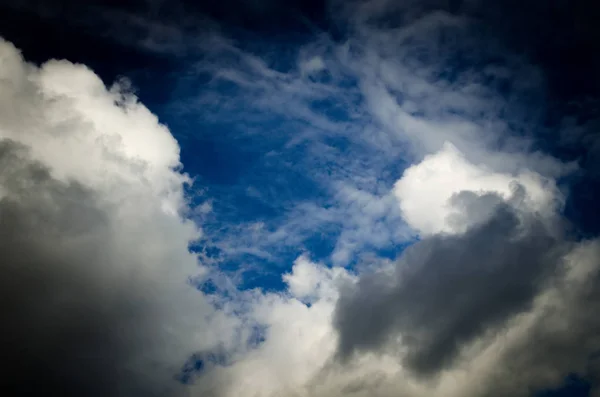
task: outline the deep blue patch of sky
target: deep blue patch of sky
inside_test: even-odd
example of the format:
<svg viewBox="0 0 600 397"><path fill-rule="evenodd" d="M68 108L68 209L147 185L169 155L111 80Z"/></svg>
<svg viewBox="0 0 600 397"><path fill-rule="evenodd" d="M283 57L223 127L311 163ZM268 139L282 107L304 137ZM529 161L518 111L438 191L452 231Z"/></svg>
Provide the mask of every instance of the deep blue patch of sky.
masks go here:
<svg viewBox="0 0 600 397"><path fill-rule="evenodd" d="M535 393L535 397L587 397L590 395L591 385L589 381L575 374L569 374L562 385L555 389L549 389L540 391Z"/></svg>

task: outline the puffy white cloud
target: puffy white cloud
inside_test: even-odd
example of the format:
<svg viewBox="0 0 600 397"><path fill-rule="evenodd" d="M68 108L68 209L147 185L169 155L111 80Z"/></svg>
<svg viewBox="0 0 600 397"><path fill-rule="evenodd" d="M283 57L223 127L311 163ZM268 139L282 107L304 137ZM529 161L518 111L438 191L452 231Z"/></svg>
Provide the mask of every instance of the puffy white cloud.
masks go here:
<svg viewBox="0 0 600 397"><path fill-rule="evenodd" d="M312 379L316 377L334 354L336 346L336 335L331 325L331 318L337 297L336 285L346 282L351 282L352 278L343 268L329 269L320 264L312 263L307 257L299 257L294 264L292 273L285 275L284 279L288 284L288 290L281 293L263 293L259 291L249 292L243 297L244 305L247 309L245 317L265 330L265 340L257 347L240 354L230 366L215 369L197 380L195 392L199 395L213 395L221 397L235 396L246 393L257 396L296 395L306 395Z"/></svg>
<svg viewBox="0 0 600 397"><path fill-rule="evenodd" d="M527 169L513 175L495 171L484 164L476 165L469 162L457 148L447 142L439 152L424 157L423 161L406 169L393 188L404 218L408 224L422 235L429 235L439 233L462 233L474 224L483 220L488 216L492 207L482 208L475 212L473 207L467 209L458 207L456 201L450 200L461 192L471 192L479 196L494 192L507 202L513 197L516 187L520 185L526 190L521 205L527 206L528 210L550 217L560 208L562 197L553 181ZM470 211L469 214L459 214L466 210ZM507 155L507 162L512 158Z"/></svg>
<svg viewBox="0 0 600 397"><path fill-rule="evenodd" d="M312 262L306 256L301 256L295 261L292 269L292 273L284 274L283 279L288 285L288 289L294 297L301 300L305 299L310 301L324 294L330 295L331 291L327 291L332 287L326 281L330 281L332 277L331 273L332 271Z"/></svg>
<svg viewBox="0 0 600 397"><path fill-rule="evenodd" d="M188 211L182 190L189 177L179 172L179 147L167 129L119 83L108 89L89 68L64 61L50 61L39 67L25 62L15 46L1 40L0 50L0 226L2 321L4 325L2 360L6 361L3 386L18 393L43 391L64 395L159 395L180 388L174 378L190 353L212 348L233 338L234 321L213 309L200 292L188 284L188 278L206 273L188 247L200 234L200 230L182 216Z"/></svg>
<svg viewBox="0 0 600 397"><path fill-rule="evenodd" d="M149 192L160 197L166 207L175 211L182 205L181 186L188 178L175 170L179 165L179 146L166 127L158 123L158 119L121 85L117 83L108 91L99 77L85 66L54 60L47 62L38 69L31 65L24 65L23 61L15 51L10 49L10 44L3 43L3 66L0 76L3 82L1 116L3 125L2 137L15 140L29 147L35 159L50 166L53 176L61 181L72 180L116 195L117 185L128 183L139 188L145 185Z"/></svg>

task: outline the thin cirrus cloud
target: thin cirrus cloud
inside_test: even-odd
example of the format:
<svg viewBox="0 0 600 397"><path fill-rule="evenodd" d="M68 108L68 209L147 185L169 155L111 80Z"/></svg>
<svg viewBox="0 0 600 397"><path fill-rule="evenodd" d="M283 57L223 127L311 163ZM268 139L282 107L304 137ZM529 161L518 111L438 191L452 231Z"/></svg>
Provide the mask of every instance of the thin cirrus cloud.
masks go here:
<svg viewBox="0 0 600 397"><path fill-rule="evenodd" d="M160 46L146 36L140 45L147 51L177 55L185 72L173 78L173 99L160 110L170 129L136 99L123 79L109 88L86 66L55 60L36 66L25 61L16 48L4 40L0 45L0 163L2 288L7 336L4 358L14 363L6 384L17 396L41 390L69 395L336 396L382 396L435 397L524 396L557 386L571 372L597 383L599 242L595 239L579 240L563 211L570 194L563 184L575 172L588 171L539 150L548 83L542 69L506 48L466 13L431 10L438 2L331 2L332 20L345 28L342 40L318 33L290 50L264 40L232 39L222 29L198 35L133 15L151 37L161 25ZM248 271L257 273L256 289L243 284ZM275 289L260 277L274 273L280 284ZM131 14L104 12L102 23ZM125 34L117 41L130 46L136 38ZM213 158L202 144L221 154ZM383 16L397 16L397 27Z"/></svg>
<svg viewBox="0 0 600 397"><path fill-rule="evenodd" d="M263 257L280 258L276 252L310 248L311 241L317 238L328 240L329 252L317 253L337 265L353 264L363 254L390 251L413 240L415 235L405 222L394 197L394 184L407 166L443 149L447 141L467 160L510 178L523 173L539 174L542 179L560 177L574 170L574 164L567 164L533 149L535 141L529 133L539 120L533 105L530 112L523 98L542 101L537 91L543 82L538 71L518 57L502 51L502 59L495 64L487 61L501 49L485 49L480 39L473 38L468 19L437 12L422 16L401 29L387 30L359 23L356 34L340 44L323 35L301 47L295 55L288 56L285 71L277 64L278 53L266 43L257 45L258 51L243 50L246 43L225 38L215 39L204 58L195 63L186 82L201 76L208 81L199 92L182 91L182 99L171 104L173 111L209 125L219 125L240 140L239 146L253 152L256 157L234 182L223 189L215 188L216 202L214 216L232 217L240 209L227 204L229 200L257 200L271 211L258 221L236 226L237 234L226 228L222 234L222 222L206 226L207 235L225 256L251 252L249 248L238 250L231 247L252 247L252 252ZM475 53L473 62L484 66L459 69L453 54L466 51ZM514 81L508 95L501 93L500 87ZM452 67L455 75L445 76Z"/></svg>

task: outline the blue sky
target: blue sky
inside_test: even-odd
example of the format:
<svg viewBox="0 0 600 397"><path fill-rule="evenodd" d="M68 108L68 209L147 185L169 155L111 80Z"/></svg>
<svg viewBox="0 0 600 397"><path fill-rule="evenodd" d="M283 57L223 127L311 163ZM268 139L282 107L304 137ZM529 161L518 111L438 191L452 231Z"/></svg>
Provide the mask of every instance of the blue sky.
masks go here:
<svg viewBox="0 0 600 397"><path fill-rule="evenodd" d="M407 162L400 156L392 154L384 160L370 142L365 142L362 130L371 128L357 84L350 76L340 76L336 82L324 72L302 77L297 64L300 45L295 52L288 47L290 55L277 53L277 62L288 67L268 65L260 56L274 57L276 45L266 40L262 45L264 54L252 55L236 48L226 48L223 52L231 52L240 59L228 70L222 69L210 79L197 81L198 70L221 67L221 57L216 65L204 65L202 59L191 63L191 75L185 77L173 95L176 99L160 110L159 115L182 143L182 158L184 170L195 177L212 210L203 223L207 238L207 250L213 242L218 252L235 268L241 262L252 268L259 267L268 282L290 268L294 258L307 250L315 260L329 262L338 242L346 238L349 206L364 204L350 202L375 197L382 201ZM394 236L391 229L401 224L398 213L380 214L382 218L376 226L382 237L376 242L350 242L359 245L356 254L372 254L393 257L411 237L407 232L404 236ZM253 78L256 85L236 84L231 80ZM256 62L256 70L245 71L245 63ZM260 275L253 274L252 286L256 286ZM236 241L209 241L212 239L236 239ZM307 91L318 88L322 93ZM336 187L343 185L343 193ZM349 265L353 260L343 259ZM357 196L348 198L342 194Z"/></svg>
<svg viewBox="0 0 600 397"><path fill-rule="evenodd" d="M115 395L207 395L306 396L387 395L462 397L497 396L594 396L598 389L597 342L598 215L594 205L598 184L597 104L600 88L594 67L599 65L590 14L575 7L536 3L518 10L509 1L487 6L481 2L296 1L285 7L270 1L226 2L210 5L149 0L121 4L59 5L9 1L0 7L0 59L8 65L0 76L0 135L6 172L0 172L0 216L26 226L14 233L31 256L23 259L47 287L6 294L22 317L11 330L47 328L59 336L81 329L115 329L76 341L89 357L101 357L88 375L75 371L83 395L95 395L87 378L113 374L103 387ZM83 365L74 348L57 370L47 371L50 381ZM28 356L33 362L60 347L53 341ZM25 333L17 342L29 346L44 333ZM87 295L64 280L76 280L90 289ZM29 277L7 264L9 278ZM3 244L6 258L14 258L14 245ZM67 313L60 321L36 313ZM77 313L97 313L93 324ZM67 285L64 300L50 298ZM31 169L48 170L40 180ZM85 237L75 240L71 224Z"/></svg>

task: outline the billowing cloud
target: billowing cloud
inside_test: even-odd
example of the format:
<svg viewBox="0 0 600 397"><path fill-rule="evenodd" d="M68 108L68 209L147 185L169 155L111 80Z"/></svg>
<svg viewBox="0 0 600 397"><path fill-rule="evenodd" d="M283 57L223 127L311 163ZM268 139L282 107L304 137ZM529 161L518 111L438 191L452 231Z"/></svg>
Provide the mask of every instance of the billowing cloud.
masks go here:
<svg viewBox="0 0 600 397"><path fill-rule="evenodd" d="M376 349L386 348L390 339L397 335L402 338L401 343L408 349L406 362L415 372L429 374L450 365L462 346L499 324L504 324L511 316L529 308L533 299L541 289L546 278L558 270L565 248L559 238L533 215L519 212L503 202L497 195L490 194L475 198L464 192L456 198L468 211L482 207L488 213L486 219L459 235L438 235L423 239L405 250L397 262L393 278L384 273L363 277L354 290L344 295L338 306L336 322L341 336L340 348L342 354L347 355L357 348Z"/></svg>
<svg viewBox="0 0 600 397"><path fill-rule="evenodd" d="M441 232L450 233L462 232L469 228L472 222L478 222L484 217L486 208L473 202L467 204L464 197L462 200L452 199L464 192L469 192L479 196L491 193L498 195L503 200L509 200L518 185L525 190L521 198L528 211L535 212L543 216L553 215L560 208L563 198L553 181L527 169L516 175L495 172L485 165L477 166L468 162L463 155L452 144L448 143L439 152L426 156L423 161L406 169L403 175L394 185L394 192L399 202L403 217L409 225L423 235L429 235ZM470 212L460 216L461 206L466 207L461 210Z"/></svg>
<svg viewBox="0 0 600 397"><path fill-rule="evenodd" d="M168 75L174 100L159 111L188 146L186 171L199 173L208 202L193 211L183 190L192 178L182 173L178 141L120 80L108 89L88 67L54 59L39 66L26 63L12 44L0 42L0 209L1 305L6 330L2 356L11 366L3 384L20 394L112 395L289 396L524 397L559 384L569 372L586 377L598 389L600 243L596 240L581 241L563 214L571 173L578 167L544 152L537 136L547 132L547 73L524 56L515 54L483 24L491 19L478 1L384 1L329 2L336 34L309 34L299 48L244 33L225 38L213 23L173 1L173 20L158 18L162 5L151 0L152 17L102 7L74 9L72 27L98 27L98 36L158 54L177 56L177 74ZM248 268L259 274L255 289L239 288ZM203 251L206 268L189 249L191 243ZM281 279L263 281L264 272Z"/></svg>
<svg viewBox="0 0 600 397"><path fill-rule="evenodd" d="M347 284L337 302L333 320L339 335L337 356L345 363L369 353L395 356L410 375L425 382L436 380L436 394L477 396L528 395L530 390L557 383L571 369L592 377L598 376L591 354L597 349L596 326L587 309L597 304L597 288L593 286L600 260L597 254L597 242L576 243L569 238L567 224L560 214L562 198L554 182L528 170L515 175L496 172L488 166L469 163L454 146L447 144L441 151L408 168L396 184L394 192L407 222L420 233L421 239L403 252L393 265L366 272L353 284ZM568 348L575 333L586 347L582 349ZM448 384L449 377L456 379Z"/></svg>
<svg viewBox="0 0 600 397"><path fill-rule="evenodd" d="M187 211L182 187L188 178L179 172L178 145L169 132L144 106L118 84L107 90L97 76L84 66L62 61L50 61L39 68L25 62L11 43L0 41L0 241L1 273L3 390L10 395L32 395L47 393L59 395L120 396L179 394L176 377L190 352L213 348L234 324L221 328L213 326L219 317L199 292L187 284L188 277L201 276L205 272L187 246L200 235L200 230L181 216Z"/></svg>

